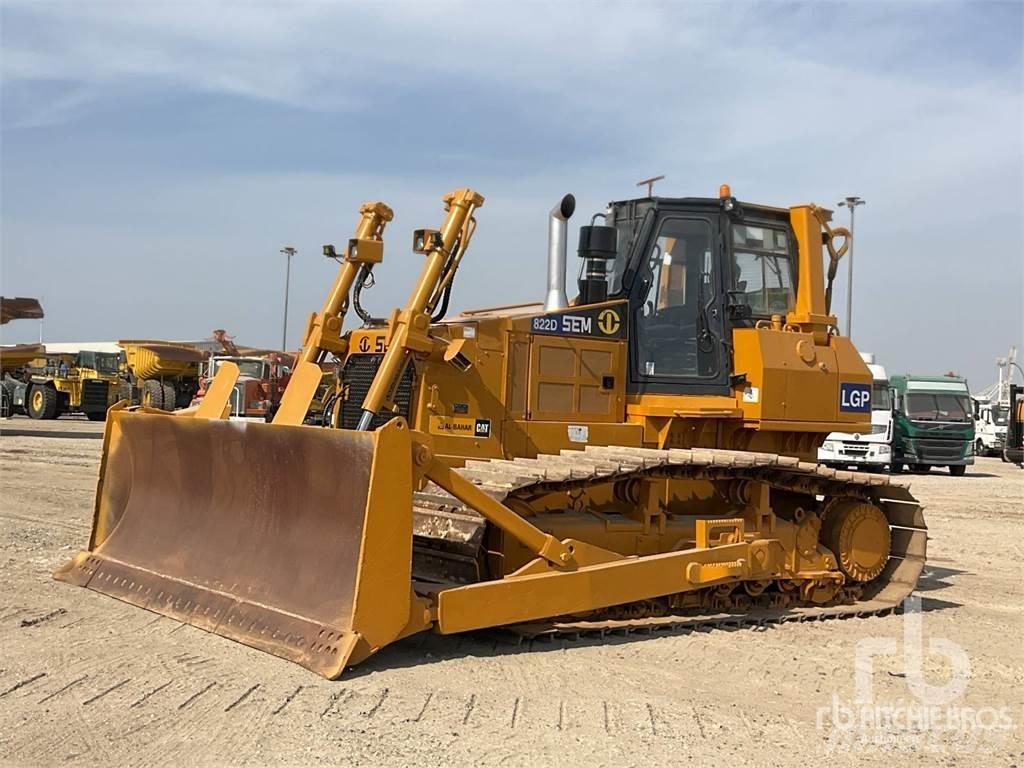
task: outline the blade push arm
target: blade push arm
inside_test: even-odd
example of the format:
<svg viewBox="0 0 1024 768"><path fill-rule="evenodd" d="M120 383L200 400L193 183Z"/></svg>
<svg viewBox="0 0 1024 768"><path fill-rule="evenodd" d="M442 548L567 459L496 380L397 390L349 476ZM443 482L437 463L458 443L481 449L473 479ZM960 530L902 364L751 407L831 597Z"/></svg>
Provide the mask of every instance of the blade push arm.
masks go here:
<svg viewBox="0 0 1024 768"><path fill-rule="evenodd" d="M429 335L431 314L450 287L461 258L467 248L475 227L474 211L484 203L484 198L472 189L462 188L449 193L444 198L447 215L440 231L426 236L431 242L422 244L427 255L419 279L404 310L398 313L392 321L390 344L363 403L358 429L363 431L371 429L374 416L386 402L413 352L429 352L433 345Z"/></svg>

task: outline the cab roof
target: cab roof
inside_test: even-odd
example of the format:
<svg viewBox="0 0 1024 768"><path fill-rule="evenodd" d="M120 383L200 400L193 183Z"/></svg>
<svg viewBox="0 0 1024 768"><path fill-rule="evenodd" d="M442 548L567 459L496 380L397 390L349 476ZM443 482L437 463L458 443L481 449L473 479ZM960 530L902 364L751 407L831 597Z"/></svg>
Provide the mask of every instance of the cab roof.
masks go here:
<svg viewBox="0 0 1024 768"><path fill-rule="evenodd" d="M719 208L721 204L721 199L716 197L674 197L655 196L651 197L628 199L610 202L609 206L622 206L630 204L636 204L651 203L659 207ZM748 202L737 199L738 206L746 211L757 211L777 215L782 214L788 216L789 212L788 208Z"/></svg>

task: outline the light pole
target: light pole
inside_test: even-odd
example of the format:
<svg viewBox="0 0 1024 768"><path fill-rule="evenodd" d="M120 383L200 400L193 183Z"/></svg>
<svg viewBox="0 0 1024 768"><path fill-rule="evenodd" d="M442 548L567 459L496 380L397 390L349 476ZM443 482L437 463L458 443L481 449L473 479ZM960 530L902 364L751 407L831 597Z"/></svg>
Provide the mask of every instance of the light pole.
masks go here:
<svg viewBox="0 0 1024 768"><path fill-rule="evenodd" d="M1013 361L1011 361L1010 364L1012 367L1017 369L1021 374L1022 378L1024 378L1024 369L1022 369L1020 365ZM1010 374L1010 378L1012 378L1012 368Z"/></svg>
<svg viewBox="0 0 1024 768"><path fill-rule="evenodd" d="M847 322L847 338L852 337L852 296L853 274L853 260L855 239L854 234L854 213L857 206L866 204L866 201L857 196L847 196L844 200L838 203L838 207L848 207L850 216L850 243L848 259L847 304L846 312Z"/></svg>
<svg viewBox="0 0 1024 768"><path fill-rule="evenodd" d="M287 333L288 311L288 305L290 282L290 266L291 258L298 252L295 248L290 246L286 246L279 251L286 256L286 277L284 310L282 344L281 349L283 351L287 349Z"/></svg>

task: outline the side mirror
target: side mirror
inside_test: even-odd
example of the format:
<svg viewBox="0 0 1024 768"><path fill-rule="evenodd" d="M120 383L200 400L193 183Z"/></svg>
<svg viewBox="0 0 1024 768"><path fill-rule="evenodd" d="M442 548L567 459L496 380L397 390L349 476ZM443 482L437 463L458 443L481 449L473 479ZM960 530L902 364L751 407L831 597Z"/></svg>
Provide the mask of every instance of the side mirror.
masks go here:
<svg viewBox="0 0 1024 768"><path fill-rule="evenodd" d="M899 395L895 389L890 389L890 395L891 409L893 414L898 413L900 408L899 399Z"/></svg>

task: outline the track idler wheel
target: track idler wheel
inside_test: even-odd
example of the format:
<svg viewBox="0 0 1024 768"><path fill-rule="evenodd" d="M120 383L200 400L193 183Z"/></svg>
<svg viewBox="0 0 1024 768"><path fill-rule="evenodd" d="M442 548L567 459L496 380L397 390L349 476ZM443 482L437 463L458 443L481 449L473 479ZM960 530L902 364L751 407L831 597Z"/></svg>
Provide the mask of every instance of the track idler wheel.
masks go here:
<svg viewBox="0 0 1024 768"><path fill-rule="evenodd" d="M889 558L891 546L890 532L888 522L880 508L868 502L852 499L842 499L830 505L826 511L821 534L821 543L833 552L843 574L855 582L869 582L881 573Z"/></svg>

